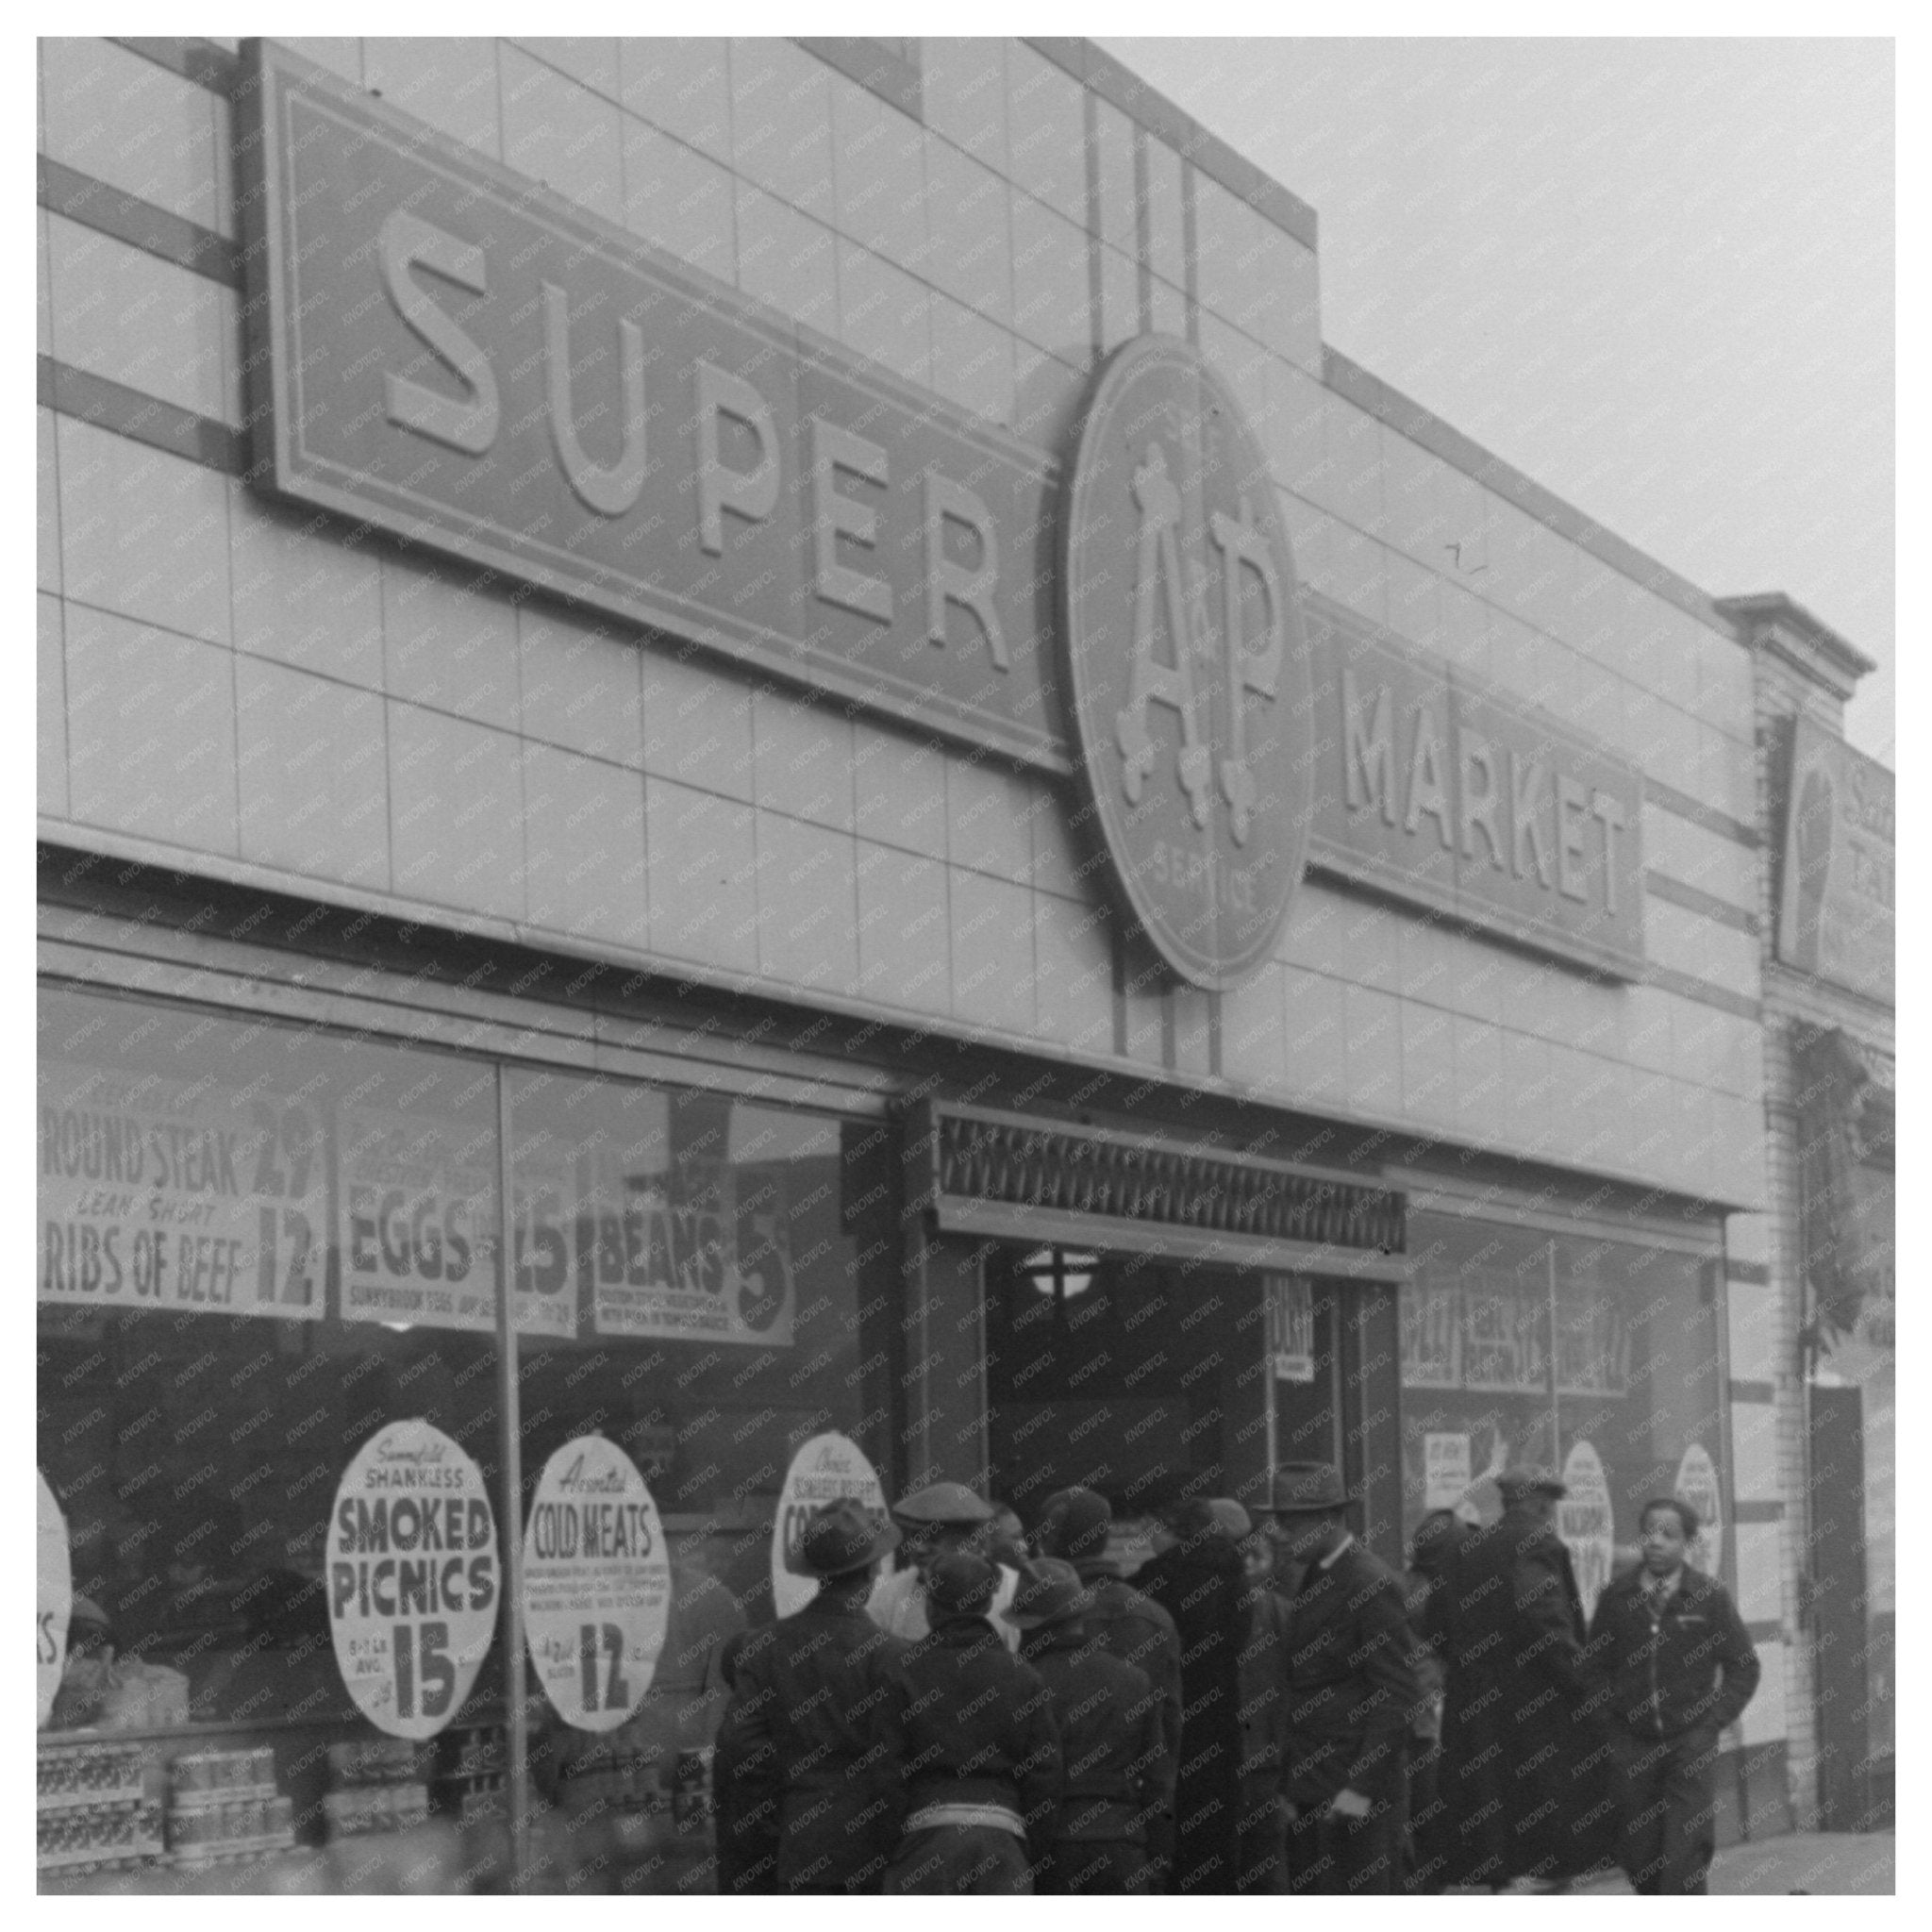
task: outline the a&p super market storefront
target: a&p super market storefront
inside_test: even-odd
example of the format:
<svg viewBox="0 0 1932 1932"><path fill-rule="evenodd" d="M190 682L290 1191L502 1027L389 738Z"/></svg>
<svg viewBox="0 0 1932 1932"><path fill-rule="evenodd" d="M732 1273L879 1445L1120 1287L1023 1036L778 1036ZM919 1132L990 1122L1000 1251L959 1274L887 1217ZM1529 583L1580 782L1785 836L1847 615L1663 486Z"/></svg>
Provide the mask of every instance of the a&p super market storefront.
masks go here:
<svg viewBox="0 0 1932 1932"><path fill-rule="evenodd" d="M1179 1490L1252 1496L1276 1458L1332 1456L1365 1492L1368 1538L1391 1557L1425 1507L1485 1506L1505 1458L1554 1462L1572 1485L1562 1525L1593 1592L1660 1487L1710 1502L1709 1563L1731 1565L1724 1217L1764 1205L1750 659L1707 600L1320 345L1313 213L1082 42L43 42L41 46L39 1335L43 1884L705 1890L720 1646L794 1598L781 1546L810 1501L958 1477L1016 1504L1086 1479L1128 1521ZM1744 1737L1776 1785L1779 1712ZM1746 1600L1774 1668L1779 1610Z"/></svg>

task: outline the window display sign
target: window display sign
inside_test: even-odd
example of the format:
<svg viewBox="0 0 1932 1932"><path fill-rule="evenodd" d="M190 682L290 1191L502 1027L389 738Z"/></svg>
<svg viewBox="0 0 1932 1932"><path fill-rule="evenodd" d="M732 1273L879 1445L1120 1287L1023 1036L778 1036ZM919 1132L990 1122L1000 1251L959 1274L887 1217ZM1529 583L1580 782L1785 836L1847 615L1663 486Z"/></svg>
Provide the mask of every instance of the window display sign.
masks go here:
<svg viewBox="0 0 1932 1932"><path fill-rule="evenodd" d="M841 1498L850 1498L881 1521L887 1513L883 1489L875 1471L858 1446L841 1434L830 1432L811 1438L797 1450L786 1475L774 1519L771 1560L774 1608L779 1617L794 1614L816 1595L816 1580L792 1571L806 1523L817 1510Z"/></svg>
<svg viewBox="0 0 1932 1932"><path fill-rule="evenodd" d="M1895 774L1804 718L1793 721L1786 770L1784 832L1775 949L1780 960L1890 1006L1895 1002Z"/></svg>
<svg viewBox="0 0 1932 1932"><path fill-rule="evenodd" d="M1557 1530L1572 1557L1586 1623L1593 1614L1596 1602L1610 1579L1614 1542L1613 1507L1604 1465L1593 1444L1581 1439L1571 1448L1560 1474L1568 1491L1557 1507Z"/></svg>
<svg viewBox="0 0 1932 1932"><path fill-rule="evenodd" d="M661 1338L768 1347L791 1345L795 1298L790 1252L787 1176L782 1166L746 1168L692 1149L680 1150L668 1170L625 1171L601 1157L579 1170L590 1181L579 1222L597 1335L625 1338Z"/></svg>
<svg viewBox="0 0 1932 1932"><path fill-rule="evenodd" d="M1464 1501L1473 1483L1472 1442L1466 1432L1427 1432L1424 1439L1424 1507L1428 1509L1454 1509Z"/></svg>
<svg viewBox="0 0 1932 1932"><path fill-rule="evenodd" d="M51 1715L64 1671L73 1600L71 1555L67 1526L62 1512L43 1474L37 1468L37 1726L45 1726Z"/></svg>
<svg viewBox="0 0 1932 1932"><path fill-rule="evenodd" d="M326 1541L325 1584L335 1655L343 1683L363 1715L389 1735L420 1740L434 1736L449 1723L470 1693L495 1630L501 1575L494 1522L481 1471L458 1443L423 1419L390 1424L368 1441L348 1465L336 1492Z"/></svg>
<svg viewBox="0 0 1932 1932"><path fill-rule="evenodd" d="M44 1058L39 1065L39 1299L105 1308L158 1308L303 1320L323 1318L326 1231L325 1124L315 1108L254 1089L245 1095L208 1079L187 1081Z"/></svg>
<svg viewBox="0 0 1932 1932"><path fill-rule="evenodd" d="M1711 1457L1701 1443L1693 1442L1683 1452L1672 1491L1693 1508L1699 1519L1699 1530L1687 1550L1686 1560L1706 1574L1717 1575L1722 1557L1722 1502L1717 1472Z"/></svg>
<svg viewBox="0 0 1932 1932"><path fill-rule="evenodd" d="M1314 1341L1314 1310L1312 1284L1306 1276L1268 1276L1270 1349L1275 1380L1305 1384L1312 1383L1315 1377Z"/></svg>
<svg viewBox="0 0 1932 1932"><path fill-rule="evenodd" d="M491 1333L495 1328L493 1249L495 1220L495 1148L493 1135L436 1116L345 1106L340 1112L341 1311L344 1320L408 1323Z"/></svg>
<svg viewBox="0 0 1932 1932"><path fill-rule="evenodd" d="M565 1444L549 1458L539 1481L526 1532L524 1580L526 1641L538 1675L549 1701L568 1724L592 1733L615 1729L637 1709L652 1681L663 1647L669 1615L671 1573L662 1527L645 1480L621 1449L599 1436L585 1436Z"/></svg>

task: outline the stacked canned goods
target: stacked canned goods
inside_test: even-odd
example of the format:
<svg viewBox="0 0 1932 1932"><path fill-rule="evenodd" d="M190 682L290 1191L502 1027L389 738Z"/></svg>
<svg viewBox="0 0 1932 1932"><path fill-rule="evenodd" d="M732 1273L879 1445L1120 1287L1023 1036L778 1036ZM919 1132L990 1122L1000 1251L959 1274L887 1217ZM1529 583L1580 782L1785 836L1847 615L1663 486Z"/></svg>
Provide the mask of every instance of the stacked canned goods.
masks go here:
<svg viewBox="0 0 1932 1932"><path fill-rule="evenodd" d="M172 1801L167 1820L167 1848L182 1862L196 1862L289 1848L293 1842L292 1803L278 1790L273 1748L265 1745L221 1751L195 1752L177 1757L169 1768Z"/></svg>
<svg viewBox="0 0 1932 1932"><path fill-rule="evenodd" d="M149 1790L146 1746L101 1743L40 1749L37 1765L37 1867L43 1873L61 1872L138 1863L159 1856L162 1850L162 1813L158 1786Z"/></svg>

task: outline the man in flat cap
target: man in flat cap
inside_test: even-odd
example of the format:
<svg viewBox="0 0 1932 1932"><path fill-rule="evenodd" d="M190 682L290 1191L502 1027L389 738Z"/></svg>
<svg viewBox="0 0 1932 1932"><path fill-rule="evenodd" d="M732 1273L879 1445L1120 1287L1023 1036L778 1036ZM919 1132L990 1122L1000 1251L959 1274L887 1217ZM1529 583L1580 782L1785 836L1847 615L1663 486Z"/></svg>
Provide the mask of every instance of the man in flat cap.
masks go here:
<svg viewBox="0 0 1932 1932"><path fill-rule="evenodd" d="M1440 1788L1455 1808L1452 1822L1437 1841L1446 1859L1442 1881L1497 1890L1519 1878L1561 1884L1601 1863L1615 1842L1615 1801L1609 1779L1607 1729L1585 1670L1585 1622L1571 1557L1553 1523L1566 1485L1546 1468L1507 1468L1495 1480L1504 1508L1499 1521L1461 1541L1425 1608L1425 1632L1448 1669Z"/></svg>
<svg viewBox="0 0 1932 1932"><path fill-rule="evenodd" d="M733 1690L716 1740L720 1891L854 1894L877 1891L897 1840L905 1805L903 1783L908 1692L902 1666L909 1645L879 1629L865 1612L876 1564L900 1541L899 1532L844 1498L817 1510L804 1527L793 1572L818 1578L817 1592L796 1614L731 1641L724 1669Z"/></svg>
<svg viewBox="0 0 1932 1932"><path fill-rule="evenodd" d="M902 1568L878 1579L868 1605L869 1613L881 1629L912 1641L925 1636L931 1626L925 1583L936 1557L950 1552L964 1552L990 1558L997 1520L993 1507L962 1484L941 1480L901 1497L891 1513L903 1533ZM1018 1632L1001 1615L1012 1600L1020 1579L1014 1567L995 1561L998 1583L991 1613L1009 1650L1017 1649Z"/></svg>
<svg viewBox="0 0 1932 1932"><path fill-rule="evenodd" d="M1312 1462L1285 1464L1275 1473L1265 1512L1277 1551L1277 1572L1296 1579L1289 1607L1287 1731L1281 1786L1288 1835L1289 1890L1298 1893L1392 1893L1401 1890L1407 1804L1406 1741L1420 1698L1420 1643L1409 1627L1400 1579L1353 1537L1346 1512L1357 1500L1333 1464Z"/></svg>

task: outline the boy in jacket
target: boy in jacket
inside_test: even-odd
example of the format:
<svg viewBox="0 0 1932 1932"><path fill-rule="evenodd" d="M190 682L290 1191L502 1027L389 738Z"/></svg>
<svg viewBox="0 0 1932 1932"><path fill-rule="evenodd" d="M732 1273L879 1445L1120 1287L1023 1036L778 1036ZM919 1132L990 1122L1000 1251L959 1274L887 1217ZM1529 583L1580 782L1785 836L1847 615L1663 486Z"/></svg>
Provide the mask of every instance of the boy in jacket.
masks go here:
<svg viewBox="0 0 1932 1932"><path fill-rule="evenodd" d="M1640 1521L1642 1564L1604 1590L1591 1624L1587 1664L1611 1718L1623 1778L1624 1822L1621 1862L1636 1892L1648 1895L1704 1895L1714 1847L1714 1774L1720 1733L1738 1719L1755 1692L1761 1673L1755 1648L1724 1586L1688 1566L1684 1553L1699 1528L1695 1510L1676 1498L1658 1498L1645 1505Z"/></svg>

